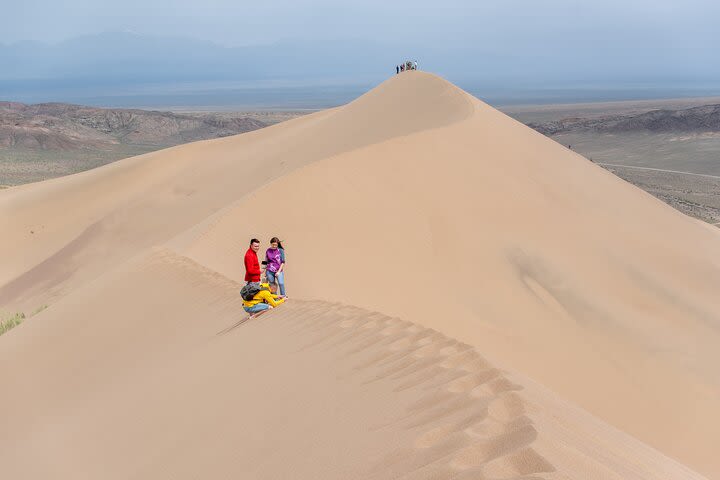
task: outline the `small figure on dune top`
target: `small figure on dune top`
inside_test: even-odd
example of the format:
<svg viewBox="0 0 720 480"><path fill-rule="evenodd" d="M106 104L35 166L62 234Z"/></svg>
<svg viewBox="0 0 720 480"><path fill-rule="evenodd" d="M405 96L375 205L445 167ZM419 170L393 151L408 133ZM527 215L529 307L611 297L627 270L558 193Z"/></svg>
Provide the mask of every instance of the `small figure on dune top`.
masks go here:
<svg viewBox="0 0 720 480"><path fill-rule="evenodd" d="M396 74L403 72L415 70L419 69L418 68L418 63L416 60L412 61L408 60L403 62L399 65L396 65Z"/></svg>
<svg viewBox="0 0 720 480"><path fill-rule="evenodd" d="M245 254L244 263L246 272L245 277L245 282L259 282L261 278L261 271L257 253L260 247L260 240L253 238L250 242L250 246Z"/></svg>
<svg viewBox="0 0 720 480"><path fill-rule="evenodd" d="M273 237L270 241L270 247L266 251L266 276L269 284L273 284L277 283L278 284L281 296L286 296L284 277L285 260L285 251L281 242L278 237Z"/></svg>

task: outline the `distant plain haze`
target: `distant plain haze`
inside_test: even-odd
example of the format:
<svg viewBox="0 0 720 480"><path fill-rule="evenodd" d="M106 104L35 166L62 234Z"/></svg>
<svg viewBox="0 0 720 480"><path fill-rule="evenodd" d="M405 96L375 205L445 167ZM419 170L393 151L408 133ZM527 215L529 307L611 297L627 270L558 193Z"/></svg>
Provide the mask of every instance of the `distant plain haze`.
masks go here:
<svg viewBox="0 0 720 480"><path fill-rule="evenodd" d="M88 0L3 2L2 11L8 20L0 31L0 64L9 67L0 70L0 99L29 102L60 101L112 106L262 107L320 108L346 102L394 73L395 65L404 59L417 59L421 68L438 73L479 97L496 104L562 102L720 95L720 65L715 48L720 42L720 3L708 0L668 1L610 1L600 4L562 0L482 2L464 0L383 2L277 1L267 3L223 0L98 2Z"/></svg>

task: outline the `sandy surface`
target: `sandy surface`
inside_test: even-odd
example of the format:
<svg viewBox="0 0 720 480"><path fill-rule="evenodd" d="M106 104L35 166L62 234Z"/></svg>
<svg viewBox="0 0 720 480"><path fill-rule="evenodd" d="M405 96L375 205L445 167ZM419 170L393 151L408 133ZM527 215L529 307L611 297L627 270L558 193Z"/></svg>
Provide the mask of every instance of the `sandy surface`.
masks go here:
<svg viewBox="0 0 720 480"><path fill-rule="evenodd" d="M0 248L14 253L0 265L0 306L10 311L50 306L0 338L0 362L11 367L2 376L4 415L0 416L0 463L11 478L507 478L658 479L720 476L716 445L720 427L720 356L716 348L720 339L720 235L431 74L410 72L393 78L347 106L313 114L241 136L191 144L129 159L78 175L0 191ZM287 241L290 303L266 315L245 322L238 293L247 238L277 235Z"/></svg>

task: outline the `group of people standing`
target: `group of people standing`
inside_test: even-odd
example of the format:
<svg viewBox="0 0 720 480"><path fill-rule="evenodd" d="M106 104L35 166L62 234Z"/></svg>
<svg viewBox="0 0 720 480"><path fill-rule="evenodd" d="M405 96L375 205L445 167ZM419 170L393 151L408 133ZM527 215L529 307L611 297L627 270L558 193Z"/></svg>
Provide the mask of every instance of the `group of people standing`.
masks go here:
<svg viewBox="0 0 720 480"><path fill-rule="evenodd" d="M270 241L270 246L265 253L265 260L260 262L257 254L260 249L260 241L255 238L251 239L249 248L245 254L244 263L246 272L245 277L247 284L242 290L244 310L252 315L259 313L282 304L287 299L284 280L285 256L285 251L281 242L278 237L273 237ZM279 288L279 296L277 293Z"/></svg>
<svg viewBox="0 0 720 480"><path fill-rule="evenodd" d="M396 67L396 74L398 74L405 71L413 70L417 70L418 65L417 61L407 61L395 66Z"/></svg>

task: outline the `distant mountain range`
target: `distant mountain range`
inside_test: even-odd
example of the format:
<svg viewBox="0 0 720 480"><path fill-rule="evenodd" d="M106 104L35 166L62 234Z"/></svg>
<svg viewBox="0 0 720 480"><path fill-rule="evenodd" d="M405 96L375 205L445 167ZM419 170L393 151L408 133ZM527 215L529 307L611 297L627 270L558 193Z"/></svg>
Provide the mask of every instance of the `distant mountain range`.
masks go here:
<svg viewBox="0 0 720 480"><path fill-rule="evenodd" d="M71 174L100 166L121 159L188 142L228 136L258 129L298 114L278 112L234 113L177 113L131 109L105 109L71 104L51 103L29 105L15 102L0 102L0 189L4 185L16 185Z"/></svg>
<svg viewBox="0 0 720 480"><path fill-rule="evenodd" d="M720 105L708 105L677 110L656 110L634 115L617 115L594 118L567 118L562 120L527 124L532 128L546 135L552 135L575 131L586 131L616 133L636 131L647 131L656 133L677 132L699 133L704 132L720 132Z"/></svg>
<svg viewBox="0 0 720 480"><path fill-rule="evenodd" d="M150 146L159 148L199 140L228 136L253 130L267 126L265 122L240 114L181 114L143 110L105 109L57 103L30 105L8 102L0 102L0 147L38 150L71 150L111 148L117 144Z"/></svg>

